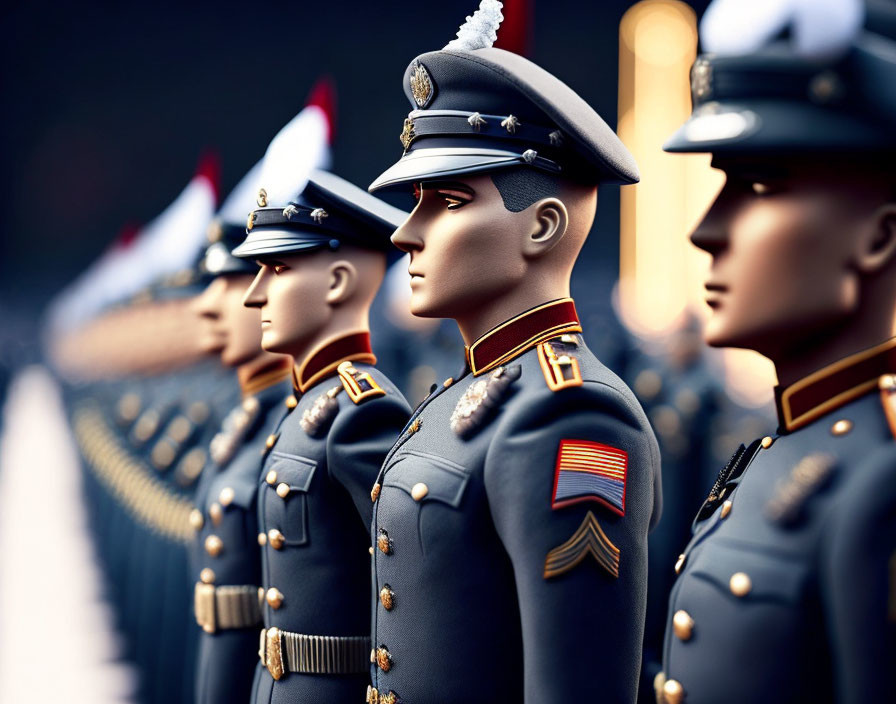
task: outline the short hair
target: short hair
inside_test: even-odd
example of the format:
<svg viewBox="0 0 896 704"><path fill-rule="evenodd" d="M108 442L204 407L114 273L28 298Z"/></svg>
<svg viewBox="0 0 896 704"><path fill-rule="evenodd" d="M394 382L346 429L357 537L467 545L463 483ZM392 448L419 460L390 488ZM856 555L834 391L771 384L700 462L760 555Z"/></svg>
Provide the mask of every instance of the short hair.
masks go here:
<svg viewBox="0 0 896 704"><path fill-rule="evenodd" d="M501 195L505 208L511 212L521 212L540 200L559 195L562 181L560 176L530 167L514 167L495 171L490 174L493 182Z"/></svg>

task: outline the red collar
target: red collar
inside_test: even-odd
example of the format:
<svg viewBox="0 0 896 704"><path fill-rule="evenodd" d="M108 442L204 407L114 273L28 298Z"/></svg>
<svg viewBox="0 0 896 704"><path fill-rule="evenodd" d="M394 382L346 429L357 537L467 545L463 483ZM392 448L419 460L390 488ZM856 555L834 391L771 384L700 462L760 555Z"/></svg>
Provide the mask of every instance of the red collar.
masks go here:
<svg viewBox="0 0 896 704"><path fill-rule="evenodd" d="M296 390L303 393L309 388L323 379L336 373L338 365L345 361L357 361L375 365L376 359L372 352L369 332L364 331L348 334L325 342L308 355L301 364L296 366L293 371L293 384Z"/></svg>
<svg viewBox="0 0 896 704"><path fill-rule="evenodd" d="M788 432L798 429L876 388L879 377L885 374L896 372L896 337L886 342L842 359L817 371L785 388L776 387L775 391L780 429Z"/></svg>
<svg viewBox="0 0 896 704"><path fill-rule="evenodd" d="M549 302L535 307L495 327L476 340L466 351L468 363L474 375L479 375L507 362L540 343L564 333L577 332L582 331L573 301L570 297Z"/></svg>

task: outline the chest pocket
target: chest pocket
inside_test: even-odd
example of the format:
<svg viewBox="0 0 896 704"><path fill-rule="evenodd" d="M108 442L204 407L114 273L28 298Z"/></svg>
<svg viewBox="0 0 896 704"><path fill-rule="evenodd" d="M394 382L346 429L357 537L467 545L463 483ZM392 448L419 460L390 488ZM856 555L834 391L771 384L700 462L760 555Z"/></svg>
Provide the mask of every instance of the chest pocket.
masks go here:
<svg viewBox="0 0 896 704"><path fill-rule="evenodd" d="M469 479L467 472L458 464L437 456L417 451L406 451L401 457L385 474L385 485L399 488L412 497L416 502L423 504L434 501L458 508L465 492Z"/></svg>
<svg viewBox="0 0 896 704"><path fill-rule="evenodd" d="M697 557L689 573L693 577L710 583L733 602L792 605L804 600L810 568L797 560L739 547L716 545L706 545Z"/></svg>
<svg viewBox="0 0 896 704"><path fill-rule="evenodd" d="M262 491L266 491L265 504L265 527L269 531L276 529L283 535L283 546L298 546L306 544L309 540L307 520L307 495L310 489L317 465L315 461L300 456L274 451L268 464ZM271 539L271 545L275 547L275 541Z"/></svg>

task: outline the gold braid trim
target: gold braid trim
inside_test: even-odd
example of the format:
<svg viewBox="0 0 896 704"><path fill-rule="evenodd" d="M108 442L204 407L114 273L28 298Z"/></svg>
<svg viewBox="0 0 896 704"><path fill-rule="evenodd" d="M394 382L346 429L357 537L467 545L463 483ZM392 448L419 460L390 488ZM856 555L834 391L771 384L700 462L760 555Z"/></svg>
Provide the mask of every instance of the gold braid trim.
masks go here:
<svg viewBox="0 0 896 704"><path fill-rule="evenodd" d="M188 543L194 536L194 531L190 524L189 517L192 507L188 500L171 492L155 476L148 466L131 455L115 433L109 427L102 414L94 404L84 404L73 413L73 425L78 444L90 470L112 495L136 520L175 542Z"/></svg>

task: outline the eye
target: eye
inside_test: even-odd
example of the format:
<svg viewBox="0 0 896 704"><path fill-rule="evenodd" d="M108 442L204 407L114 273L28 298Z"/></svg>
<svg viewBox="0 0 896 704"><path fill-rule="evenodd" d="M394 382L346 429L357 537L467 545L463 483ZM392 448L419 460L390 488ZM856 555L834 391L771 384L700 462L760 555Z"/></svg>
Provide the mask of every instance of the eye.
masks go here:
<svg viewBox="0 0 896 704"><path fill-rule="evenodd" d="M439 197L443 199L446 202L448 210L455 210L460 208L472 201L472 197L468 194L458 191L443 191L441 190L437 192Z"/></svg>

